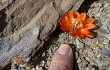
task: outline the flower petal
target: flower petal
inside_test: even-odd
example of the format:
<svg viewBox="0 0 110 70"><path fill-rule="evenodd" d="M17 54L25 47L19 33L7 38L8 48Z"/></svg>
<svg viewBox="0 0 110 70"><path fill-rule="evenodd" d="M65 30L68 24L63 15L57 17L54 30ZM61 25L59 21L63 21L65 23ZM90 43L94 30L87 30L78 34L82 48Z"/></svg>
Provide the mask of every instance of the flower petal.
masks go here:
<svg viewBox="0 0 110 70"><path fill-rule="evenodd" d="M67 12L66 15L69 21L72 22L72 21L74 17L72 13L71 12Z"/></svg>
<svg viewBox="0 0 110 70"><path fill-rule="evenodd" d="M86 17L86 12L85 14L84 12L80 14L80 20L83 21L84 21Z"/></svg>
<svg viewBox="0 0 110 70"><path fill-rule="evenodd" d="M70 33L73 35L77 34L76 33L76 31L75 31L72 29L71 28Z"/></svg>
<svg viewBox="0 0 110 70"><path fill-rule="evenodd" d="M71 29L66 26L61 25L61 27L59 27L63 30L68 31Z"/></svg>
<svg viewBox="0 0 110 70"><path fill-rule="evenodd" d="M81 33L85 35L88 35L89 34L89 30L87 29L81 29Z"/></svg>
<svg viewBox="0 0 110 70"><path fill-rule="evenodd" d="M92 18L87 18L86 21L89 25L90 24L94 22L94 19Z"/></svg>
<svg viewBox="0 0 110 70"><path fill-rule="evenodd" d="M84 38L84 35L82 34L78 34L78 37L82 39Z"/></svg>
<svg viewBox="0 0 110 70"><path fill-rule="evenodd" d="M60 25L62 25L66 27L72 27L70 25L71 23L64 18L63 18L61 19L60 20Z"/></svg>
<svg viewBox="0 0 110 70"><path fill-rule="evenodd" d="M81 32L80 29L79 32L78 30L76 34L79 38L83 39L81 38L84 38L84 36Z"/></svg>
<svg viewBox="0 0 110 70"><path fill-rule="evenodd" d="M90 38L94 38L94 36L92 32L90 32L89 35L85 35Z"/></svg>
<svg viewBox="0 0 110 70"><path fill-rule="evenodd" d="M96 27L96 25L94 24L87 24L82 27L85 29L92 29Z"/></svg>
<svg viewBox="0 0 110 70"><path fill-rule="evenodd" d="M78 11L77 11L73 12L73 14L74 18L78 18L79 20L80 16L80 15Z"/></svg>

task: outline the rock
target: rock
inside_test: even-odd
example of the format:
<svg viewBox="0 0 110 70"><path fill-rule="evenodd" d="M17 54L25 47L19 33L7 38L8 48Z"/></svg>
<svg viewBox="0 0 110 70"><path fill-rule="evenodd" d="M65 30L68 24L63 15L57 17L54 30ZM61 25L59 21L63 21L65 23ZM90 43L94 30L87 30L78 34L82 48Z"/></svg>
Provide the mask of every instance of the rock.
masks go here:
<svg viewBox="0 0 110 70"><path fill-rule="evenodd" d="M100 1L99 3L98 1L97 6L102 7L102 3Z"/></svg>
<svg viewBox="0 0 110 70"><path fill-rule="evenodd" d="M91 47L92 47L96 48L98 44L95 42L91 42Z"/></svg>
<svg viewBox="0 0 110 70"><path fill-rule="evenodd" d="M39 70L39 66L37 64L36 66L36 70Z"/></svg>
<svg viewBox="0 0 110 70"><path fill-rule="evenodd" d="M102 14L98 13L97 12L96 17L100 17L100 15Z"/></svg>
<svg viewBox="0 0 110 70"><path fill-rule="evenodd" d="M105 45L105 48L108 50L110 50L110 45L108 44L109 45Z"/></svg>
<svg viewBox="0 0 110 70"><path fill-rule="evenodd" d="M66 12L67 11L71 8L72 8L72 11L78 10L78 9L84 0L55 0L55 4L57 8L59 7L58 11L59 9L60 14L62 14ZM63 13L62 13L62 12L63 12Z"/></svg>
<svg viewBox="0 0 110 70"><path fill-rule="evenodd" d="M110 68L105 69L108 70L110 70Z"/></svg>
<svg viewBox="0 0 110 70"><path fill-rule="evenodd" d="M107 37L110 41L110 33L106 35L104 36Z"/></svg>
<svg viewBox="0 0 110 70"><path fill-rule="evenodd" d="M79 59L78 57L77 63L80 63L81 61L80 57Z"/></svg>
<svg viewBox="0 0 110 70"><path fill-rule="evenodd" d="M0 10L1 10L10 5L14 0L0 0Z"/></svg>
<svg viewBox="0 0 110 70"><path fill-rule="evenodd" d="M99 30L101 33L102 34L107 34L105 35L109 34L109 30L107 26L101 26Z"/></svg>
<svg viewBox="0 0 110 70"><path fill-rule="evenodd" d="M98 53L97 58L99 58L103 55L99 54Z"/></svg>
<svg viewBox="0 0 110 70"><path fill-rule="evenodd" d="M81 48L79 51L79 54L83 54L83 50Z"/></svg>
<svg viewBox="0 0 110 70"><path fill-rule="evenodd" d="M17 56L18 56L25 59L29 58L29 59L33 56L34 56L35 51L33 51L36 47L36 50L41 47L40 45L44 43L44 41L48 40L49 37L48 36L55 30L57 23L58 17L59 19L59 15L58 13L53 6L53 5L52 1L51 3L47 5L40 11L39 12L39 13L32 18L28 25L27 25L23 28L22 28L10 36L7 37L0 40L2 44L1 43L0 49L1 47L0 52L0 66L3 67L8 64L12 57ZM45 16L47 18L41 18L44 17ZM41 22L40 18L41 19L43 20ZM3 44L5 41L5 45ZM50 9L52 10L47 10ZM39 32L40 30L40 34ZM39 35L39 39L38 37Z"/></svg>
<svg viewBox="0 0 110 70"><path fill-rule="evenodd" d="M76 59L78 59L79 54L76 52L75 53Z"/></svg>
<svg viewBox="0 0 110 70"><path fill-rule="evenodd" d="M50 66L51 63L48 59L47 62L47 66Z"/></svg>
<svg viewBox="0 0 110 70"><path fill-rule="evenodd" d="M107 8L109 6L108 3L106 3L102 6L105 8Z"/></svg>
<svg viewBox="0 0 110 70"><path fill-rule="evenodd" d="M99 48L102 49L106 48L105 47L105 45L103 44L99 44Z"/></svg>
<svg viewBox="0 0 110 70"><path fill-rule="evenodd" d="M100 53L103 55L108 56L110 57L110 50L102 50Z"/></svg>
<svg viewBox="0 0 110 70"><path fill-rule="evenodd" d="M77 38L76 41L78 50L79 49L84 48L84 43L80 42Z"/></svg>
<svg viewBox="0 0 110 70"><path fill-rule="evenodd" d="M103 44L108 45L109 43L109 39L108 38L104 38Z"/></svg>
<svg viewBox="0 0 110 70"><path fill-rule="evenodd" d="M81 59L84 66L90 63L85 59L83 58Z"/></svg>
<svg viewBox="0 0 110 70"><path fill-rule="evenodd" d="M101 60L96 60L96 61L98 64L102 69L106 69L110 67L110 58L108 57L105 58Z"/></svg>

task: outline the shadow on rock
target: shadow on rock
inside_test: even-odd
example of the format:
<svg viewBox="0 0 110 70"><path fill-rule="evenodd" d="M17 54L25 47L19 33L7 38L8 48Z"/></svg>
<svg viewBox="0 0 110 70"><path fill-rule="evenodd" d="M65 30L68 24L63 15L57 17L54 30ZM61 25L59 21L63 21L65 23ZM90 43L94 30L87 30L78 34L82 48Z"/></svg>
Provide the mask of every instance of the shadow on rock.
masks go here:
<svg viewBox="0 0 110 70"><path fill-rule="evenodd" d="M81 12L86 12L87 13L92 3L96 2L94 1L100 1L98 0L84 0L84 1L80 7L78 11Z"/></svg>
<svg viewBox="0 0 110 70"><path fill-rule="evenodd" d="M8 23L6 22L5 21L7 15L6 14L3 9L1 12L0 10L0 33L3 32L4 28L6 27Z"/></svg>

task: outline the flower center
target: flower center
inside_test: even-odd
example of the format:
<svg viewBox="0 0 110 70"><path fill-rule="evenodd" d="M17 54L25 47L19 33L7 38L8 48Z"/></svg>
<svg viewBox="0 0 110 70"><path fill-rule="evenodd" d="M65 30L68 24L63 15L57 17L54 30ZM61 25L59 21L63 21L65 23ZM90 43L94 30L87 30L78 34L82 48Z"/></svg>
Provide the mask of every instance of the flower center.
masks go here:
<svg viewBox="0 0 110 70"><path fill-rule="evenodd" d="M75 18L74 20L74 17L71 23L71 27L72 25L73 30L78 30L79 29L83 26L82 22L78 19Z"/></svg>

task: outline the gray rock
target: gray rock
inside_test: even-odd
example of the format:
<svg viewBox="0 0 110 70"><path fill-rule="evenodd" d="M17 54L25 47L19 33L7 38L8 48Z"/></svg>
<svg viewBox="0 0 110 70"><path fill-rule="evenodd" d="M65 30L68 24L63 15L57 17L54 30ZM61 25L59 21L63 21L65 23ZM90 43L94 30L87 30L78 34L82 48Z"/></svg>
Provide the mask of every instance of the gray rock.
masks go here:
<svg viewBox="0 0 110 70"><path fill-rule="evenodd" d="M106 8L110 5L107 3L106 3L102 5L104 6L102 7Z"/></svg>
<svg viewBox="0 0 110 70"><path fill-rule="evenodd" d="M102 34L107 34L105 35L109 34L109 30L107 26L101 26L99 30L101 33Z"/></svg>
<svg viewBox="0 0 110 70"><path fill-rule="evenodd" d="M78 59L79 54L76 52L75 51L76 59Z"/></svg>
<svg viewBox="0 0 110 70"><path fill-rule="evenodd" d="M110 50L102 50L100 53L103 55L108 56L110 57Z"/></svg>
<svg viewBox="0 0 110 70"><path fill-rule="evenodd" d="M108 45L109 43L109 39L108 38L104 38L103 43L103 44Z"/></svg>
<svg viewBox="0 0 110 70"><path fill-rule="evenodd" d="M0 10L1 10L10 5L14 0L0 0Z"/></svg>
<svg viewBox="0 0 110 70"><path fill-rule="evenodd" d="M78 57L77 63L80 63L81 61L80 57L79 59Z"/></svg>
<svg viewBox="0 0 110 70"><path fill-rule="evenodd" d="M58 7L60 8L58 9L60 14L62 14L69 10L71 7L73 11L78 10L78 9L84 0L67 0L69 1L65 0L55 0L55 4L57 8ZM75 5L74 7L72 6Z"/></svg>
<svg viewBox="0 0 110 70"><path fill-rule="evenodd" d="M101 60L96 60L96 61L101 68L104 69L109 68L110 66L110 58L108 57L105 58Z"/></svg>
<svg viewBox="0 0 110 70"><path fill-rule="evenodd" d="M84 48L84 43L81 42L77 39L76 38L77 48L82 49L80 48Z"/></svg>
<svg viewBox="0 0 110 70"><path fill-rule="evenodd" d="M84 66L90 63L84 58L83 58L81 59Z"/></svg>
<svg viewBox="0 0 110 70"><path fill-rule="evenodd" d="M26 27L20 29L10 36L4 38L0 40L1 45L0 48L1 48L0 51L0 67L3 67L9 63L12 57L13 58L14 56L18 56L24 59L31 59L32 55L33 57L36 51L34 51L35 47L37 51L41 46L37 46L39 43L39 45L44 43L44 41L48 40L50 34L55 30L57 23L58 17L59 19L59 15L58 13L53 6L53 3L52 2L50 3L44 7L43 8L43 9L39 11L39 13L32 18L28 25L24 26ZM46 19L44 18L41 17L46 17ZM41 20L42 18L42 22ZM39 35L39 39L38 37ZM52 10L49 10L50 9Z"/></svg>
<svg viewBox="0 0 110 70"><path fill-rule="evenodd" d="M107 36L106 34L105 37L107 37L110 41L110 32Z"/></svg>
<svg viewBox="0 0 110 70"><path fill-rule="evenodd" d="M108 50L110 50L110 45L108 44L109 45L105 45L105 48Z"/></svg>

